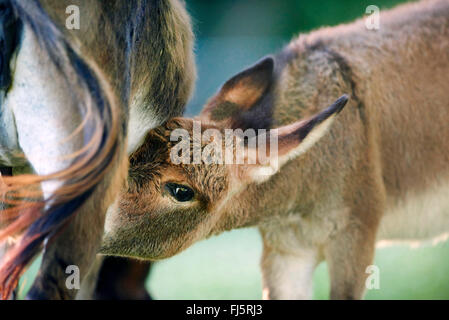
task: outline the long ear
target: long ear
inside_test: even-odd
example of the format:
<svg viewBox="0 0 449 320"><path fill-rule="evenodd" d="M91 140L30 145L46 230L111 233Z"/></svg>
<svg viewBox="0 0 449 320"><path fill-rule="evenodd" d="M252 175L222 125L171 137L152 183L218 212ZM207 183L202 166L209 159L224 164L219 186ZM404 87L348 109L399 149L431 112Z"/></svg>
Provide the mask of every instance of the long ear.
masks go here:
<svg viewBox="0 0 449 320"><path fill-rule="evenodd" d="M263 165L259 163L246 169L251 180L258 182L263 182L278 171L282 166L290 160L299 156L305 152L317 142L327 132L337 115L342 111L348 100L348 95L343 95L338 99L329 107L308 119L299 121L289 125L281 127L270 133L270 137L267 136L267 140L270 147L266 149L269 154L269 164ZM277 141L277 148L273 151L272 144Z"/></svg>
<svg viewBox="0 0 449 320"><path fill-rule="evenodd" d="M240 117L243 113L248 111L252 108L268 93L273 81L273 73L274 63L273 58L267 57L254 65L233 77L224 84L220 90L208 103L201 113L200 118L216 122L226 122L227 127L233 127L232 124L237 122Z"/></svg>

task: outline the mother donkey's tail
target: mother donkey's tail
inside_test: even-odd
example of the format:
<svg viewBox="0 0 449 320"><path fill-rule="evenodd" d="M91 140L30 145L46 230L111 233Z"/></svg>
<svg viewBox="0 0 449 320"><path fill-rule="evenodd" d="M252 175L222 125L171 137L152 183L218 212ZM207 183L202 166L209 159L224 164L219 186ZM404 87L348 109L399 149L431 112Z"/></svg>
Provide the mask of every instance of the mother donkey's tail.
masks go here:
<svg viewBox="0 0 449 320"><path fill-rule="evenodd" d="M123 129L119 122L120 112L119 104L101 73L94 64L83 60L66 39L37 1L21 0L11 0L10 3L17 17L33 31L40 44L48 53L53 63L65 77L73 89L80 112L84 115L84 119L74 134L83 136L83 147L71 156L71 165L64 170L46 176L30 175L22 175L11 177L4 177L0 190L7 208L0 212L0 225L6 225L0 232L0 241L5 241L11 236L20 236L17 242L0 262L0 294L3 299L8 298L17 285L19 279L25 268L42 249L44 242L54 237L75 213L92 195L108 171L122 153L123 139ZM50 180L61 182L61 186L50 196L43 200L40 188L41 183Z"/></svg>

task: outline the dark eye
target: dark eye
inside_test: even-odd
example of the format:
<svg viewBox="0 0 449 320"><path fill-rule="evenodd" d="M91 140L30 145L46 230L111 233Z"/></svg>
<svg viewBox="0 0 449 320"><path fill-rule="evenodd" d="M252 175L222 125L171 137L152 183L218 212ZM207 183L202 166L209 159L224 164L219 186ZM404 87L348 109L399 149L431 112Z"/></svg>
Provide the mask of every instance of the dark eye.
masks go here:
<svg viewBox="0 0 449 320"><path fill-rule="evenodd" d="M165 190L167 190L171 196L180 202L186 202L192 200L194 196L194 191L190 188L186 186L174 183L168 183L166 184L165 185Z"/></svg>

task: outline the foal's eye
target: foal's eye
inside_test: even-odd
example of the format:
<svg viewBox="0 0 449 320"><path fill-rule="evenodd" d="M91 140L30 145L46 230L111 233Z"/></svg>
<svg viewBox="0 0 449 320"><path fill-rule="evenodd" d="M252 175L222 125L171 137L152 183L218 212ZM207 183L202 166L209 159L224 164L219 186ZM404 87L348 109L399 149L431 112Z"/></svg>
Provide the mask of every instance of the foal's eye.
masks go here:
<svg viewBox="0 0 449 320"><path fill-rule="evenodd" d="M166 184L165 185L165 190L167 190L171 196L180 202L186 202L192 200L194 196L194 191L190 188L186 186L174 183L168 183Z"/></svg>

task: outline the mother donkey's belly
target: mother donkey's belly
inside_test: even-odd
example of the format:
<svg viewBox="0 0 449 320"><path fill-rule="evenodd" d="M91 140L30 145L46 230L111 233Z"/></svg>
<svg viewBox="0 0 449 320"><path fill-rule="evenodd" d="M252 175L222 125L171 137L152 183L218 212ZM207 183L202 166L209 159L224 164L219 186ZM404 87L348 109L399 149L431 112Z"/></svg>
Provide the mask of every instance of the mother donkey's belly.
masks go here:
<svg viewBox="0 0 449 320"><path fill-rule="evenodd" d="M2 147L9 145L16 152L23 153L21 158L23 163L18 163L13 160L10 166L21 166L25 163L29 163L35 173L42 175L50 174L68 167L73 159L68 157L83 147L83 137L80 133L72 135L80 124L82 120L82 115L67 80L51 59L43 46L39 43L31 29L26 24L24 28L22 38L13 69L13 82L1 106L3 112L2 119L8 129L0 141ZM49 195L63 182L59 181L45 181L42 186L45 195Z"/></svg>
<svg viewBox="0 0 449 320"><path fill-rule="evenodd" d="M431 188L418 194L410 194L398 201L393 205L388 208L381 222L378 234L378 240L403 240L408 241L440 239L445 240L449 235L449 179L444 182L435 185Z"/></svg>

